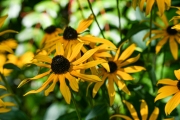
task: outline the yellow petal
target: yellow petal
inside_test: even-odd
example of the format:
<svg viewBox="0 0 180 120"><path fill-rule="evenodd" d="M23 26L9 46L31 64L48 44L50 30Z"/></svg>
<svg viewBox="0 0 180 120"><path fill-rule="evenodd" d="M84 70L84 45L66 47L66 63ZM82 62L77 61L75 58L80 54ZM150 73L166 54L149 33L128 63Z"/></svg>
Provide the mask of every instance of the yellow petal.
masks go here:
<svg viewBox="0 0 180 120"><path fill-rule="evenodd" d="M80 51L83 46L83 42L82 44L81 42L77 44L73 49L72 53L70 57L67 57L70 62L75 59L80 52Z"/></svg>
<svg viewBox="0 0 180 120"><path fill-rule="evenodd" d="M87 29L91 24L93 22L94 18L94 17L92 13L88 18L89 19L82 20L79 25L77 29L77 32L80 33Z"/></svg>
<svg viewBox="0 0 180 120"><path fill-rule="evenodd" d="M31 63L34 64L40 67L44 67L51 68L51 66L47 64L41 63Z"/></svg>
<svg viewBox="0 0 180 120"><path fill-rule="evenodd" d="M102 81L100 82L95 83L94 87L93 88L93 98L94 98L98 91L105 81L107 77L107 75L105 75L102 77Z"/></svg>
<svg viewBox="0 0 180 120"><path fill-rule="evenodd" d="M96 52L98 51L98 48L93 49L89 50L82 56L82 57L77 60L71 63L74 65L80 64L87 60L89 58Z"/></svg>
<svg viewBox="0 0 180 120"><path fill-rule="evenodd" d="M143 100L141 100L141 102L140 111L142 120L147 120L148 114L148 107L145 101Z"/></svg>
<svg viewBox="0 0 180 120"><path fill-rule="evenodd" d="M147 0L146 11L146 15L148 15L152 9L153 3L154 5L155 0Z"/></svg>
<svg viewBox="0 0 180 120"><path fill-rule="evenodd" d="M5 88L7 87L5 87L2 85L0 85L0 89L8 90Z"/></svg>
<svg viewBox="0 0 180 120"><path fill-rule="evenodd" d="M0 100L1 99L8 96L13 95L10 93L6 93L8 94L4 94L0 96Z"/></svg>
<svg viewBox="0 0 180 120"><path fill-rule="evenodd" d="M58 80L58 76L56 74L54 77L53 84L52 82L51 86L47 87L49 88L45 90L45 96L48 96L50 92L52 92L53 91L56 84Z"/></svg>
<svg viewBox="0 0 180 120"><path fill-rule="evenodd" d="M129 117L124 115L117 114L115 114L111 116L110 119L114 118L115 117L124 118L122 119L129 120L133 120Z"/></svg>
<svg viewBox="0 0 180 120"><path fill-rule="evenodd" d="M119 67L125 66L136 62L140 57L140 55L139 53L136 57L130 58L119 64Z"/></svg>
<svg viewBox="0 0 180 120"><path fill-rule="evenodd" d="M85 69L90 68L102 63L105 63L106 61L102 59L103 60L98 60L92 61L82 64L75 66L74 65L72 69L74 70Z"/></svg>
<svg viewBox="0 0 180 120"><path fill-rule="evenodd" d="M5 106L15 106L17 105L11 102L4 102Z"/></svg>
<svg viewBox="0 0 180 120"><path fill-rule="evenodd" d="M174 70L174 73L177 79L180 80L180 69L178 70Z"/></svg>
<svg viewBox="0 0 180 120"><path fill-rule="evenodd" d="M146 44L148 47L149 43L153 40L157 40L155 39L164 37L164 33L160 34L158 34L152 37L150 37L152 38L148 40Z"/></svg>
<svg viewBox="0 0 180 120"><path fill-rule="evenodd" d="M180 92L177 93L169 100L165 106L165 111L166 115L168 115L179 105L180 101Z"/></svg>
<svg viewBox="0 0 180 120"><path fill-rule="evenodd" d="M11 30L6 30L1 32L0 31L0 36L4 35L2 34L11 33L19 33L17 31Z"/></svg>
<svg viewBox="0 0 180 120"><path fill-rule="evenodd" d="M71 71L70 74L77 77L90 82L97 82L102 80L97 76L95 75L90 75L82 74L78 72L74 71Z"/></svg>
<svg viewBox="0 0 180 120"><path fill-rule="evenodd" d="M178 46L176 42L173 37L172 38L171 36L169 41L171 53L174 59L177 60L178 58Z"/></svg>
<svg viewBox="0 0 180 120"><path fill-rule="evenodd" d="M130 103L124 100L123 101L126 105L130 113L134 120L139 120L136 110L135 110L133 105Z"/></svg>
<svg viewBox="0 0 180 120"><path fill-rule="evenodd" d="M158 42L156 46L156 54L158 54L161 49L167 41L168 40L168 36L166 36Z"/></svg>
<svg viewBox="0 0 180 120"><path fill-rule="evenodd" d="M143 11L144 4L146 0L140 0L140 2L139 6L141 11Z"/></svg>
<svg viewBox="0 0 180 120"><path fill-rule="evenodd" d="M52 71L50 70L48 71L43 73L36 76L32 78L28 78L22 81L21 82L18 86L18 88L22 87L23 85L32 80L35 80L43 77L47 75Z"/></svg>
<svg viewBox="0 0 180 120"><path fill-rule="evenodd" d="M8 16L9 15L5 15L5 16L0 17L0 29L4 23L4 22Z"/></svg>
<svg viewBox="0 0 180 120"><path fill-rule="evenodd" d="M106 39L96 37L92 36L88 36L90 35L86 36L80 37L81 40L94 43L103 43L109 45L109 47L116 49L116 46L110 41Z"/></svg>
<svg viewBox="0 0 180 120"><path fill-rule="evenodd" d="M60 86L60 90L62 94L65 99L65 101L69 104L70 104L71 98L71 93L68 86L66 85L65 78L63 75L59 75Z"/></svg>
<svg viewBox="0 0 180 120"><path fill-rule="evenodd" d="M132 76L127 73L123 72L124 71L117 70L116 72L119 77L124 80L133 80Z"/></svg>
<svg viewBox="0 0 180 120"><path fill-rule="evenodd" d="M55 75L53 74L52 73L49 77L43 84L40 88L36 90L32 90L28 92L25 94L23 95L25 96L29 94L38 93L45 89L50 83L51 81L52 83L52 79L53 80Z"/></svg>
<svg viewBox="0 0 180 120"><path fill-rule="evenodd" d="M162 87L158 90L159 95L158 93L157 97L156 95L155 102L160 99L167 97L178 92L180 90L176 87L178 86L164 86Z"/></svg>
<svg viewBox="0 0 180 120"><path fill-rule="evenodd" d="M118 60L122 60L122 61L126 60L130 55L131 57L131 55L134 51L136 47L136 46L137 45L133 44L131 45L126 49L125 50L120 56Z"/></svg>
<svg viewBox="0 0 180 120"><path fill-rule="evenodd" d="M151 115L149 119L150 120L157 120L159 113L159 108L155 107L154 110ZM163 120L164 120L164 119L163 118Z"/></svg>
<svg viewBox="0 0 180 120"><path fill-rule="evenodd" d="M123 68L124 72L129 73L133 73L138 72L143 70L147 70L143 67L139 66L128 66L130 67Z"/></svg>
<svg viewBox="0 0 180 120"><path fill-rule="evenodd" d="M107 72L110 72L110 68L108 63L101 63L101 65L105 68Z"/></svg>
<svg viewBox="0 0 180 120"><path fill-rule="evenodd" d="M163 23L166 25L164 26L169 26L169 21L166 16L165 14L161 14L160 12L160 16L163 21ZM164 12L163 11L163 13L164 13Z"/></svg>
<svg viewBox="0 0 180 120"><path fill-rule="evenodd" d="M175 81L176 80L166 79L161 79L163 80L159 80L157 84L158 85L159 84L163 84L176 86L178 81L177 80Z"/></svg>
<svg viewBox="0 0 180 120"><path fill-rule="evenodd" d="M0 47L0 51L6 51L10 53L13 53L13 50L8 46L3 44L3 46L1 43Z"/></svg>
<svg viewBox="0 0 180 120"><path fill-rule="evenodd" d="M108 82L107 87L110 101L110 106L112 106L114 102L115 94L115 92L113 80L112 76L108 76Z"/></svg>
<svg viewBox="0 0 180 120"><path fill-rule="evenodd" d="M122 43L119 47L114 58L114 61L117 61L118 57L119 59L120 51L125 42L128 42L126 41Z"/></svg>
<svg viewBox="0 0 180 120"><path fill-rule="evenodd" d="M165 0L165 2L168 10L170 8L171 4L171 0Z"/></svg>
<svg viewBox="0 0 180 120"><path fill-rule="evenodd" d="M157 4L160 14L161 15L163 15L165 9L165 5L164 1L166 0L156 0Z"/></svg>
<svg viewBox="0 0 180 120"><path fill-rule="evenodd" d="M48 56L42 55L37 55L33 58L36 59L42 62L52 63L52 59Z"/></svg>
<svg viewBox="0 0 180 120"><path fill-rule="evenodd" d="M63 49L62 43L58 42L56 44L56 49L57 55L62 55L63 57L64 53L64 47Z"/></svg>
<svg viewBox="0 0 180 120"><path fill-rule="evenodd" d="M10 111L12 109L8 108L0 108L0 113L5 113Z"/></svg>
<svg viewBox="0 0 180 120"><path fill-rule="evenodd" d="M119 80L115 75L113 76L114 80L119 88L120 89L126 93L126 94L130 95L131 94L126 85L122 80Z"/></svg>
<svg viewBox="0 0 180 120"><path fill-rule="evenodd" d="M74 91L78 92L79 88L77 79L75 77L71 76L69 72L68 71L65 75L65 76L68 80L70 84L70 86Z"/></svg>

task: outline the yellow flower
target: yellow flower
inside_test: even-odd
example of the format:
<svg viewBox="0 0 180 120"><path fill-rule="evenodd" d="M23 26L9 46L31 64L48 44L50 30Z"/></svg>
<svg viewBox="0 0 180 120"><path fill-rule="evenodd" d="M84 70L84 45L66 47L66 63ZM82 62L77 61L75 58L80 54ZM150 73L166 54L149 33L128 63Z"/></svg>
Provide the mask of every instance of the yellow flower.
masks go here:
<svg viewBox="0 0 180 120"><path fill-rule="evenodd" d="M131 117L125 115L117 114L111 116L110 119L114 118L115 117L124 118L122 119L130 120L140 120L140 118L139 118L137 113L133 105L130 103L124 100L123 101L127 107L132 117L132 119L131 118ZM148 108L147 103L143 100L141 100L141 104L140 109L141 120L147 120L148 118ZM159 112L159 108L155 107L154 110L149 118L149 120L156 120L158 116Z"/></svg>
<svg viewBox="0 0 180 120"><path fill-rule="evenodd" d="M42 91L43 90L52 82L52 83L45 91L45 95L47 96L50 92L54 90L55 85L59 80L60 86L60 90L65 99L65 101L69 104L71 100L71 94L69 88L69 86L75 91L78 91L79 88L78 85L77 77L86 81L93 82L101 81L101 79L97 76L93 75L89 75L80 73L81 70L89 68L97 65L103 62L105 62L104 60L100 60L92 61L85 63L83 62L85 61L90 57L97 51L98 51L98 48L92 49L86 52L83 56L78 59L76 59L77 54L79 54L78 50L79 51L82 48L83 44L84 43L79 43L72 48L71 48L68 50L64 50L64 49L61 43L58 42L56 45L56 55L52 58L49 57L44 55L38 55L34 57L34 58L38 60L40 62L32 63L35 64L41 67L45 67L51 69L46 72L38 75L32 78L29 78L24 80L20 83L18 87L20 87L26 83L32 80L38 79L43 77L47 75L51 75L49 77L43 85L37 90L32 90L25 94L26 95L33 93L37 93ZM67 81L68 79L69 85L68 87L66 83L66 79Z"/></svg>
<svg viewBox="0 0 180 120"><path fill-rule="evenodd" d="M180 18L180 7L174 7L178 9L176 12L179 16L175 16L170 20L179 20ZM172 28L178 30L180 30L180 23L177 24L172 27Z"/></svg>
<svg viewBox="0 0 180 120"><path fill-rule="evenodd" d="M11 95L9 94L5 94L1 96L0 97L0 113L5 113L10 111L12 109L9 107L14 106L15 106L15 104L11 102L4 102L2 99L5 97ZM7 87L5 87L2 85L0 85L0 89L8 90L5 88Z"/></svg>
<svg viewBox="0 0 180 120"><path fill-rule="evenodd" d="M175 29L172 29L172 26L174 26L169 24L167 19L165 15L162 15L161 18L162 19L164 24L166 25L164 26L162 26L157 23L155 23L156 26L160 28L160 30L152 30L151 33L156 35L153 36L153 37L148 40L147 44L148 44L153 40L160 39L157 44L155 50L156 48L156 54L158 54L163 46L167 43L168 39L169 40L169 44L171 53L174 59L177 60L178 58L178 44L180 44L180 36L179 32ZM144 40L145 39L149 36L150 32L149 32L144 36Z"/></svg>
<svg viewBox="0 0 180 120"><path fill-rule="evenodd" d="M158 94L155 99L155 101L156 101L163 98L167 97L173 94L175 95L169 100L165 106L165 112L167 116L169 114L179 105L180 101L179 97L180 95L180 69L178 70L174 70L174 73L177 79L178 80L165 79L159 80L157 84L161 84L165 85L158 90Z"/></svg>
<svg viewBox="0 0 180 120"><path fill-rule="evenodd" d="M49 49L48 53L50 53L55 50L55 46L56 42L62 41L60 42L63 44L64 49L68 49L73 45L75 45L80 42L84 42L85 44L94 43L104 43L110 46L111 47L116 48L116 46L108 40L101 38L95 37L89 34L85 35L82 34L91 24L92 23L94 18L93 15L91 15L87 18L89 19L82 20L79 24L76 30L70 26L67 26L63 31L62 35L52 39L48 40L45 45L43 49L47 50Z"/></svg>
<svg viewBox="0 0 180 120"><path fill-rule="evenodd" d="M130 92L126 86L126 85L123 80L133 80L133 77L128 73L133 73L138 72L142 70L145 70L145 68L140 66L131 66L129 65L135 62L139 59L140 55L139 53L136 57L130 58L129 58L134 51L136 47L136 45L134 44L131 45L125 50L120 54L120 51L123 44L121 44L116 54L113 58L108 60L108 62L110 70L109 73L107 69L101 68L99 70L100 74L102 77L102 81L100 82L95 83L95 85L93 89L93 96L94 98L100 88L105 82L107 78L107 87L110 101L110 105L112 105L114 102L115 95L114 82L116 83L119 88L125 92L125 93L130 94Z"/></svg>
<svg viewBox="0 0 180 120"><path fill-rule="evenodd" d="M157 4L158 9L160 13L160 15L163 15L164 11L169 9L171 5L171 0L132 0L132 5L134 9L138 6L139 6L141 11L143 11L144 4L146 3L146 15L148 15L152 9L152 6L155 4Z"/></svg>
<svg viewBox="0 0 180 120"><path fill-rule="evenodd" d="M41 41L41 42L40 46L43 47L46 43L47 41L56 37L60 35L58 34L62 34L63 30L62 32L62 29L58 28L53 25L52 25L48 27L44 30L45 32L45 33Z"/></svg>
<svg viewBox="0 0 180 120"><path fill-rule="evenodd" d="M13 53L12 49L7 45L5 44L1 44L0 42L0 52L2 52L6 51L12 53ZM0 36L4 35L2 34L11 33L17 33L17 31L11 30L6 30L1 32L0 31ZM6 15L7 16L0 17L0 28L1 28L4 22L8 16Z"/></svg>

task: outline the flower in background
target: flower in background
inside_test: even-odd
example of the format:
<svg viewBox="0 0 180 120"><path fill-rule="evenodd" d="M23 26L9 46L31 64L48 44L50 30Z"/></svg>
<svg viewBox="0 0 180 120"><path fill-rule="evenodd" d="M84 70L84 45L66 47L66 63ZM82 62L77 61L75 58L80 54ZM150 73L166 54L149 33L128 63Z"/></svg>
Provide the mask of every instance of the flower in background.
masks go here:
<svg viewBox="0 0 180 120"><path fill-rule="evenodd" d="M153 5L156 4L157 4L158 9L160 13L160 15L163 15L165 10L168 10L170 8L171 4L171 0L132 0L132 5L134 9L138 6L139 6L141 11L143 11L144 4L146 4L146 9L145 7L146 11L146 15L148 15L152 9Z"/></svg>
<svg viewBox="0 0 180 120"><path fill-rule="evenodd" d="M45 35L43 37L41 41L40 47L42 48L46 43L47 41L56 37L60 35L58 34L62 34L63 33L62 29L58 28L53 25L52 25L48 27L43 31L45 31Z"/></svg>
<svg viewBox="0 0 180 120"><path fill-rule="evenodd" d="M170 20L180 20L180 7L174 7L178 9L176 12L179 16L175 16ZM172 27L172 28L177 30L178 32L180 29L180 23L177 24Z"/></svg>
<svg viewBox="0 0 180 120"><path fill-rule="evenodd" d="M93 15L91 15L86 19L81 21L78 26L76 30L70 26L67 26L63 31L62 35L51 39L47 41L44 47L42 48L49 51L47 52L50 53L55 50L55 46L56 46L55 44L60 41L63 45L64 49L68 49L72 46L75 45L80 42L84 42L85 44L94 43L104 43L110 46L111 47L116 48L116 46L108 40L101 38L95 37L89 34L83 35L82 33L90 26L94 19Z"/></svg>
<svg viewBox="0 0 180 120"><path fill-rule="evenodd" d="M139 118L137 113L133 105L130 103L124 100L123 101L127 107L131 115L131 117L125 115L117 114L111 116L110 119L114 118L115 117L124 118L122 119L130 120L140 120L140 118ZM148 118L148 106L146 102L144 101L146 100L141 100L141 104L140 109L141 120L147 120ZM152 113L149 118L149 120L157 120L159 113L159 108L155 107L153 112ZM132 119L131 118L132 116Z"/></svg>
<svg viewBox="0 0 180 120"><path fill-rule="evenodd" d="M177 79L178 80L165 79L159 80L157 84L163 84L164 86L159 89L158 92L158 93L155 99L155 102L160 99L162 99L169 96L174 94L174 96L169 100L165 106L165 111L166 115L168 115L179 105L180 101L179 97L180 95L180 69L178 70L174 70L174 73Z"/></svg>
<svg viewBox="0 0 180 120"><path fill-rule="evenodd" d="M73 90L77 92L79 88L77 78L83 79L84 81L95 82L101 81L101 80L98 76L94 75L89 75L80 73L81 70L90 68L99 64L106 61L100 60L92 61L84 63L87 59L93 55L97 50L98 52L98 48L92 49L86 52L83 56L76 60L76 56L79 54L79 50L83 47L83 43L79 43L73 47L69 48L69 50L65 50L60 42L59 41L56 45L56 52L55 57L51 58L45 55L38 55L34 57L38 62L32 63L37 65L37 66L49 68L47 72L40 74L32 78L29 78L24 80L20 83L18 87L20 87L30 81L33 80L41 78L47 75L50 75L44 84L37 90L32 90L25 94L26 95L33 93L37 93L42 91L43 90L52 82L52 84L45 90L45 94L46 96L52 91L53 91L56 84L59 80L60 86L60 90L67 103L70 104L71 98L71 93L69 87ZM69 86L65 83L69 81Z"/></svg>
<svg viewBox="0 0 180 120"><path fill-rule="evenodd" d="M161 26L160 24L156 23L155 24L156 26L160 28L160 30L153 30L152 29L151 34L155 34L154 36L147 41L147 45L148 44L153 40L159 39L158 43L157 44L155 50L156 48L156 54L158 54L162 48L167 42L169 39L169 44L171 53L174 59L177 60L178 58L178 44L180 44L180 36L179 31L175 30L177 29L172 29L172 26L176 24L176 22L175 20L173 25L170 25L165 15L163 15L159 17L162 19L162 20L165 26ZM143 39L145 40L149 35L150 33L149 31L144 37Z"/></svg>
<svg viewBox="0 0 180 120"><path fill-rule="evenodd" d="M131 66L129 65L135 62L139 59L140 55L139 53L136 57L130 58L129 58L132 54L134 51L136 47L136 45L134 44L131 45L121 53L121 48L123 44L122 43L117 51L116 55L108 60L109 70L107 70L104 68L103 67L99 68L100 75L98 76L101 76L102 81L100 82L95 83L95 85L93 89L93 96L94 98L100 88L105 82L106 84L106 78L107 80L107 87L110 101L110 105L112 105L114 102L115 95L114 82L116 83L118 87L126 93L130 95L130 92L126 86L126 85L124 82L124 80L133 80L133 77L128 73L133 73L138 72L144 70L145 70L145 68L140 66Z"/></svg>

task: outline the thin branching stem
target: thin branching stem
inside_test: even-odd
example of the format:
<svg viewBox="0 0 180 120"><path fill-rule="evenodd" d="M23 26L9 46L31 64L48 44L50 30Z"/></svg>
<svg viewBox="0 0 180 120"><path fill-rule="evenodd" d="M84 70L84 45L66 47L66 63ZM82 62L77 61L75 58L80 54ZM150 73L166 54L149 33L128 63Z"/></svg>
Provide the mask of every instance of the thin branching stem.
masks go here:
<svg viewBox="0 0 180 120"><path fill-rule="evenodd" d="M117 4L117 9L119 21L119 29L118 27L119 31L120 40L122 40L121 25L121 15L119 7L119 1L121 0L116 0Z"/></svg>

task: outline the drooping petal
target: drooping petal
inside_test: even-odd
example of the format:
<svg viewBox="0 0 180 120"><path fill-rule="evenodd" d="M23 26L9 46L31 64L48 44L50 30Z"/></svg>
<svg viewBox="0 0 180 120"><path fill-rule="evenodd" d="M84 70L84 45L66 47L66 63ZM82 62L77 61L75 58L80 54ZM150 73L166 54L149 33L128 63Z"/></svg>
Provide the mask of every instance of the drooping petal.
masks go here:
<svg viewBox="0 0 180 120"><path fill-rule="evenodd" d="M23 85L32 80L35 80L43 77L49 74L50 74L51 70L48 71L43 73L36 76L32 78L28 78L22 81L21 82L18 86L18 88L22 87Z"/></svg>
<svg viewBox="0 0 180 120"><path fill-rule="evenodd" d="M2 44L4 45L0 44L0 51L6 51L10 53L13 53L13 51L9 46Z"/></svg>
<svg viewBox="0 0 180 120"><path fill-rule="evenodd" d="M146 0L140 0L140 2L139 7L142 12L143 10L144 4Z"/></svg>
<svg viewBox="0 0 180 120"><path fill-rule="evenodd" d="M8 96L13 95L10 93L6 93L8 94L4 94L0 96L0 100L1 99Z"/></svg>
<svg viewBox="0 0 180 120"><path fill-rule="evenodd" d="M0 108L0 113L6 113L10 111L12 109L8 108L6 108L2 107L4 108Z"/></svg>
<svg viewBox="0 0 180 120"><path fill-rule="evenodd" d="M140 66L131 66L123 68L124 72L128 73L132 73L139 72L139 71L146 70L144 67Z"/></svg>
<svg viewBox="0 0 180 120"><path fill-rule="evenodd" d="M180 101L180 92L177 93L169 100L165 106L165 111L166 115L168 115L179 105Z"/></svg>
<svg viewBox="0 0 180 120"><path fill-rule="evenodd" d="M75 77L71 76L69 72L68 71L65 75L65 78L67 78L70 84L70 86L74 91L78 92L79 89L78 82Z"/></svg>
<svg viewBox="0 0 180 120"><path fill-rule="evenodd" d="M94 87L93 88L93 99L97 93L102 85L103 85L107 77L107 75L105 75L102 77L102 81L95 83Z"/></svg>
<svg viewBox="0 0 180 120"><path fill-rule="evenodd" d="M77 77L90 82L97 82L102 80L97 76L95 75L90 75L82 74L78 72L74 71L71 71L70 74Z"/></svg>
<svg viewBox="0 0 180 120"><path fill-rule="evenodd" d="M43 55L37 55L33 58L35 59L39 60L38 61L50 63L52 62L52 60L49 56Z"/></svg>
<svg viewBox="0 0 180 120"><path fill-rule="evenodd" d="M58 80L58 76L56 75L55 74L53 82L49 88L45 90L45 96L48 96L50 92L52 92L53 91L56 84Z"/></svg>
<svg viewBox="0 0 180 120"><path fill-rule="evenodd" d="M146 44L148 46L150 42L159 38L162 38L164 36L164 32L161 34L157 34L149 39Z"/></svg>
<svg viewBox="0 0 180 120"><path fill-rule="evenodd" d="M68 59L70 62L76 58L80 51L83 46L83 43L79 42L73 49L73 50L71 55Z"/></svg>
<svg viewBox="0 0 180 120"><path fill-rule="evenodd" d="M53 80L55 75L53 74L52 73L49 77L43 84L40 88L36 90L32 90L23 95L24 96L28 95L29 94L38 93L45 89L49 84L51 81L52 83L52 79Z"/></svg>
<svg viewBox="0 0 180 120"><path fill-rule="evenodd" d="M157 97L156 95L155 102L160 99L167 97L178 92L180 90L176 87L178 86L164 86L162 87L158 90L159 95L158 93Z"/></svg>
<svg viewBox="0 0 180 120"><path fill-rule="evenodd" d="M71 93L68 86L66 84L64 75L59 75L60 86L60 90L62 94L65 99L65 101L69 104L70 104L71 98Z"/></svg>
<svg viewBox="0 0 180 120"><path fill-rule="evenodd" d="M157 84L158 86L158 84L162 84L169 85L176 86L178 81L177 80L165 79L161 79L163 80L159 80Z"/></svg>
<svg viewBox="0 0 180 120"><path fill-rule="evenodd" d="M124 41L119 47L114 58L114 61L117 61L119 57L121 49L125 42L126 42L128 41Z"/></svg>
<svg viewBox="0 0 180 120"><path fill-rule="evenodd" d="M149 119L150 120L157 120L159 113L159 108L155 107L154 110L151 115Z"/></svg>
<svg viewBox="0 0 180 120"><path fill-rule="evenodd" d="M5 88L7 87L5 87L2 85L0 85L0 89L8 90Z"/></svg>
<svg viewBox="0 0 180 120"><path fill-rule="evenodd" d="M112 106L114 102L115 94L114 84L112 76L108 76L108 82L107 87L110 101L110 106Z"/></svg>
<svg viewBox="0 0 180 120"><path fill-rule="evenodd" d="M126 85L122 80L119 80L114 74L113 78L119 88L120 89L126 93L126 94L130 95L131 94Z"/></svg>
<svg viewBox="0 0 180 120"><path fill-rule="evenodd" d="M127 73L123 72L124 71L117 70L116 72L119 77L124 80L133 80L133 77Z"/></svg>
<svg viewBox="0 0 180 120"><path fill-rule="evenodd" d="M5 16L0 17L0 29L4 23L4 22L8 16L9 15L5 15Z"/></svg>
<svg viewBox="0 0 180 120"><path fill-rule="evenodd" d="M130 103L124 100L123 101L126 105L130 113L134 120L139 120L137 113L133 105Z"/></svg>
<svg viewBox="0 0 180 120"><path fill-rule="evenodd" d="M93 22L94 18L93 14L91 14L87 19L83 20L79 23L79 25L77 29L77 33L80 33L87 29L91 24Z"/></svg>
<svg viewBox="0 0 180 120"><path fill-rule="evenodd" d="M142 120L147 120L148 114L148 107L145 101L143 100L141 100L141 102L140 111Z"/></svg>
<svg viewBox="0 0 180 120"><path fill-rule="evenodd" d="M174 37L170 37L170 40L169 41L171 53L174 59L177 60L178 58L178 46L175 40L174 41Z"/></svg>
<svg viewBox="0 0 180 120"><path fill-rule="evenodd" d="M119 114L115 114L111 116L110 119L114 118L115 117L124 118L122 119L129 120L133 120L129 117L124 115Z"/></svg>
<svg viewBox="0 0 180 120"><path fill-rule="evenodd" d="M166 0L156 0L157 4L160 14L161 15L163 15L165 9L165 5L164 1Z"/></svg>
<svg viewBox="0 0 180 120"><path fill-rule="evenodd" d="M178 70L174 70L174 73L177 79L180 80L180 69Z"/></svg>
<svg viewBox="0 0 180 120"><path fill-rule="evenodd" d="M146 13L146 15L148 15L152 9L152 7L155 2L155 0L147 0Z"/></svg>
<svg viewBox="0 0 180 120"><path fill-rule="evenodd" d="M6 30L1 32L0 31L0 36L4 35L2 34L11 33L19 33L17 31L13 30Z"/></svg>
<svg viewBox="0 0 180 120"><path fill-rule="evenodd" d="M134 44L130 45L127 49L126 48L120 56L118 60L122 60L122 61L126 60L130 55L131 57L131 55L134 51L136 47L136 46L137 45Z"/></svg>
<svg viewBox="0 0 180 120"><path fill-rule="evenodd" d="M156 46L156 53L157 55L162 48L167 42L168 38L168 36L166 36L158 42Z"/></svg>

